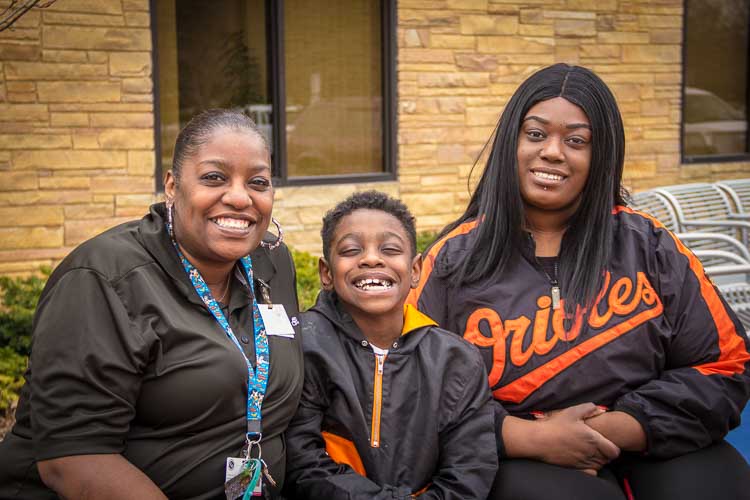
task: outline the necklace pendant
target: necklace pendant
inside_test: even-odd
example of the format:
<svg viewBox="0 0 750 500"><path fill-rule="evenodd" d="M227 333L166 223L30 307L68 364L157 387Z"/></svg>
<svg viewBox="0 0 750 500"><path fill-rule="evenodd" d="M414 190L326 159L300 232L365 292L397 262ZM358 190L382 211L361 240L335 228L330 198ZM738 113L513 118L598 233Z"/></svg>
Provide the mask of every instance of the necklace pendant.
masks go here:
<svg viewBox="0 0 750 500"><path fill-rule="evenodd" d="M560 290L559 286L552 286L551 290L552 306L553 310L558 310L560 307L561 299Z"/></svg>

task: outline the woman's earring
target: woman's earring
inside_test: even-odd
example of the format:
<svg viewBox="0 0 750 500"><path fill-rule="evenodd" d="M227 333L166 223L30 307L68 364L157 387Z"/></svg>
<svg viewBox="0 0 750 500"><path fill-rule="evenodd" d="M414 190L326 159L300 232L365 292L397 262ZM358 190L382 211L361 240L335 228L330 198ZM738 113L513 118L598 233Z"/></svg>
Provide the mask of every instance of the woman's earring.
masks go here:
<svg viewBox="0 0 750 500"><path fill-rule="evenodd" d="M173 200L166 200L167 216L167 229L170 236L172 240L174 240L174 236L173 213Z"/></svg>
<svg viewBox="0 0 750 500"><path fill-rule="evenodd" d="M261 245L269 250L273 250L279 247L283 240L283 232L282 228L280 224L276 219L272 217L271 221L276 227L278 232L278 236L276 240L272 242L261 241Z"/></svg>

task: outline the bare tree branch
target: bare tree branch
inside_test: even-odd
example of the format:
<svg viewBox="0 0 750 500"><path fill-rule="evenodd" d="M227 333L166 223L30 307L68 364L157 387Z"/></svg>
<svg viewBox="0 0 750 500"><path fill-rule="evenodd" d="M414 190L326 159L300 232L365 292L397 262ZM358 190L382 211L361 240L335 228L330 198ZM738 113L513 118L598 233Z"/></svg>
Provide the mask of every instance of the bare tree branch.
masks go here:
<svg viewBox="0 0 750 500"><path fill-rule="evenodd" d="M0 14L0 32L11 27L17 20L34 7L42 8L46 8L53 4L56 0L48 0L40 4L41 0L24 0L20 2L16 0L11 0L9 5Z"/></svg>
<svg viewBox="0 0 750 500"><path fill-rule="evenodd" d="M8 12L13 8L16 3L16 0L11 0L8 6L4 9L2 13L0 13L0 19L3 19Z"/></svg>

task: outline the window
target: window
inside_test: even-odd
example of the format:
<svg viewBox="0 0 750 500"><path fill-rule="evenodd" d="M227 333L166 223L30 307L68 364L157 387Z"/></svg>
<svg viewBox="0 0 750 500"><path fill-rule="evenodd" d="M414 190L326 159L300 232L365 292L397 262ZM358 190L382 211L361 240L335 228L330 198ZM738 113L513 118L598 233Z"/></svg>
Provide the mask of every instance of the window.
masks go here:
<svg viewBox="0 0 750 500"><path fill-rule="evenodd" d="M682 154L684 162L699 162L746 159L750 152L748 136L748 77L750 54L750 4L745 0L686 0L685 9L683 113L682 126Z"/></svg>
<svg viewBox="0 0 750 500"><path fill-rule="evenodd" d="M393 179L395 163L395 141L394 0L214 0L152 0L158 109L157 152L161 173L169 169L176 135L192 116L206 108L225 107L240 109L254 119L272 146L274 176L278 184L345 182Z"/></svg>

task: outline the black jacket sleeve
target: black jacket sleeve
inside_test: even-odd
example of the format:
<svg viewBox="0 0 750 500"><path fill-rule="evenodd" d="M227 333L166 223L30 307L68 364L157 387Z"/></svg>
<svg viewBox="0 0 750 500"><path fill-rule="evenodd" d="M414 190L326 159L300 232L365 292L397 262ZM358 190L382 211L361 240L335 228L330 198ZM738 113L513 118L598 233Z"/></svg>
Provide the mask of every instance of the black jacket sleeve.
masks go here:
<svg viewBox="0 0 750 500"><path fill-rule="evenodd" d="M412 493L409 489L377 484L353 470L349 465L335 463L327 454L322 433L322 422L328 404L321 375L310 362L305 364L305 379L300 404L296 414L287 430L287 487L294 491L295 499L327 499L336 500L373 499L378 500L411 498Z"/></svg>
<svg viewBox="0 0 750 500"><path fill-rule="evenodd" d="M446 388L445 392L459 394L458 400L450 412L449 425L440 433L440 463L429 487L419 498L424 499L451 499L486 498L493 483L497 468L497 456L495 442L495 417L483 362L476 351L472 365L466 367L467 374L454 389Z"/></svg>
<svg viewBox="0 0 750 500"><path fill-rule="evenodd" d="M133 326L123 303L108 281L96 271L85 269L72 269L52 283L41 298L34 321L33 346L30 361L33 372L31 380L31 399L35 458L41 460L83 454L121 453L135 412L135 406L141 384L141 374L148 362L149 344Z"/></svg>
<svg viewBox="0 0 750 500"><path fill-rule="evenodd" d="M724 437L730 429L738 425L741 412L750 395L750 361L748 340L740 323L705 273L698 259L673 235L663 228L656 228L654 234L652 272L649 278L656 288L664 309L664 314L672 330L666 352L665 369L660 377L621 397L615 404L615 409L629 413L641 422L647 435L647 454L665 458L681 455L704 447Z"/></svg>

